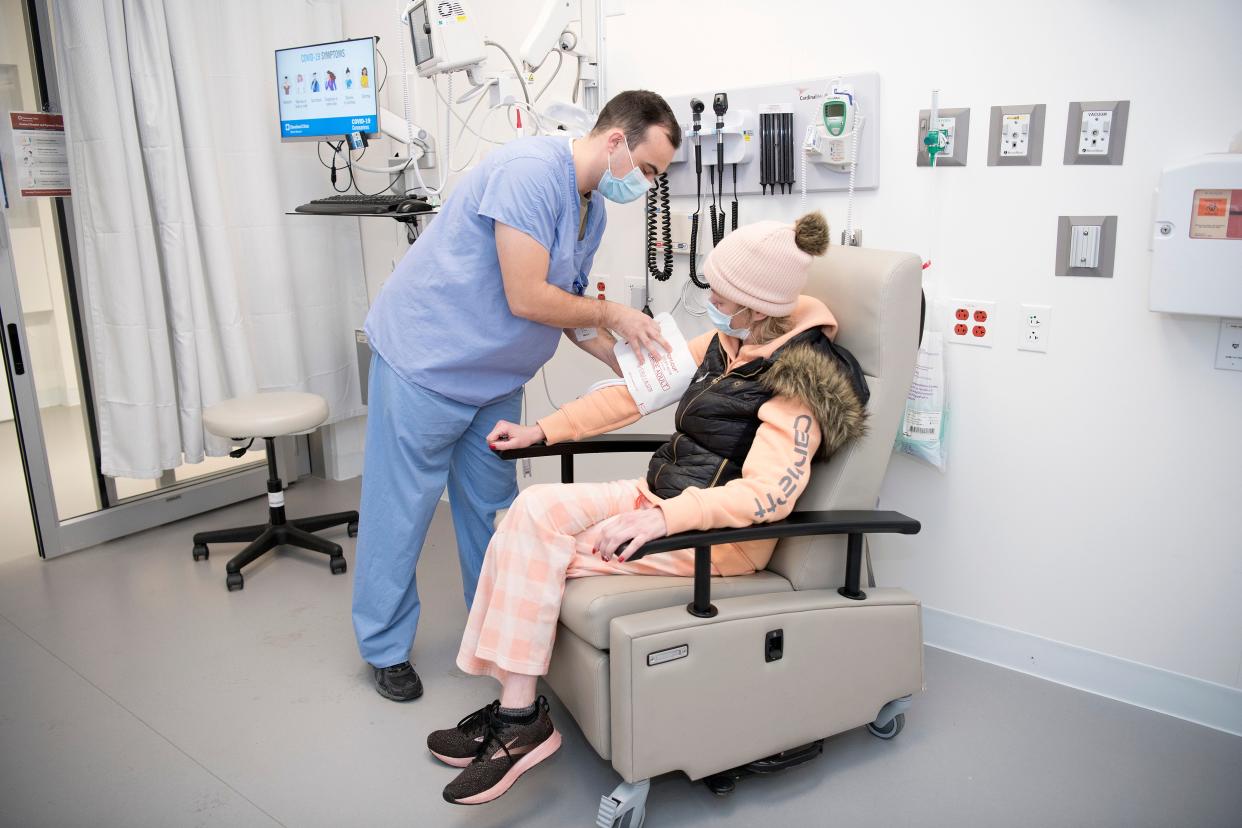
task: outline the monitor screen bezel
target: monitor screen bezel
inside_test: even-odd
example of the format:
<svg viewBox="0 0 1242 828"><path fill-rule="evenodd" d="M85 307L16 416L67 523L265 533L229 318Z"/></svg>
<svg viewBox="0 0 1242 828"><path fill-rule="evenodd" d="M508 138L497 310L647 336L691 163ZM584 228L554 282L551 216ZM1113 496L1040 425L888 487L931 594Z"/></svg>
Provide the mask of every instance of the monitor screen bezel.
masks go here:
<svg viewBox="0 0 1242 828"><path fill-rule="evenodd" d="M274 50L274 68L276 72L277 116L278 129L281 133L280 137L281 143L316 142L330 140L335 133L328 135L315 135L285 136L279 125L284 121L281 117L281 94L278 56L280 52L307 49L323 46L367 41L371 41L372 55L371 67L373 72L377 71L378 36L362 37L328 41L283 48ZM375 131L364 133L369 140L380 134L379 122L380 118L380 107L377 77L372 77L376 92L375 97ZM346 138L343 133L339 138Z"/></svg>
<svg viewBox="0 0 1242 828"><path fill-rule="evenodd" d="M431 17L429 9L429 0L419 0L410 10L408 24L411 40L411 51L415 61L415 66L420 69L433 65L437 62L437 58L434 40L430 31L424 32L429 54L423 61L418 61L415 45L416 40L415 29L415 15L421 11L422 19L427 28L431 29Z"/></svg>

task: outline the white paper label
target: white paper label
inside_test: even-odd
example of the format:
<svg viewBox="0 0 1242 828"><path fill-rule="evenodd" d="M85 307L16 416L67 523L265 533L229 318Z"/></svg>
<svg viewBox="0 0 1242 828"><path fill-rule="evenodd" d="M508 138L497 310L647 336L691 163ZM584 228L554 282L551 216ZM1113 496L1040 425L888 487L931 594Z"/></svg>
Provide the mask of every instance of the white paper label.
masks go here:
<svg viewBox="0 0 1242 828"><path fill-rule="evenodd" d="M939 436L942 416L940 412L913 410L907 410L903 424L903 436L912 440L924 442L931 442L937 440Z"/></svg>
<svg viewBox="0 0 1242 828"><path fill-rule="evenodd" d="M587 328L575 328L574 333L576 341L583 342L596 338L598 334L596 328Z"/></svg>

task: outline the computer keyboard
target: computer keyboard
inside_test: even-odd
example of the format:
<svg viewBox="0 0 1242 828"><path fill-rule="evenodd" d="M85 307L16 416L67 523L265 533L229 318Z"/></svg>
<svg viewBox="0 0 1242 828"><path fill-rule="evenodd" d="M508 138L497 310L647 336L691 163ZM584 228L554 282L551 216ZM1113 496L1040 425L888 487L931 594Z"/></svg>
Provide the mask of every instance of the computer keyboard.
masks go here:
<svg viewBox="0 0 1242 828"><path fill-rule="evenodd" d="M313 200L296 208L296 212L322 214L405 214L427 212L433 208L425 200L403 195L389 194L372 195L348 193Z"/></svg>

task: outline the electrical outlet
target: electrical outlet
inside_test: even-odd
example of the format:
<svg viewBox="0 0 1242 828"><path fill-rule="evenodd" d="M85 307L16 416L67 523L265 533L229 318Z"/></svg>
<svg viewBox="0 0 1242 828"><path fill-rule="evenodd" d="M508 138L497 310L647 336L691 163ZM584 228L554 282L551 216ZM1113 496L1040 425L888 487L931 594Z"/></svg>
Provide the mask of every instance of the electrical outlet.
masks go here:
<svg viewBox="0 0 1242 828"><path fill-rule="evenodd" d="M1021 308L1021 324L1019 328L1018 349L1046 353L1050 329L1051 306L1024 304Z"/></svg>
<svg viewBox="0 0 1242 828"><path fill-rule="evenodd" d="M995 307L995 303L990 301L958 299L941 302L941 316L944 321L944 337L946 341L983 347L992 347Z"/></svg>
<svg viewBox="0 0 1242 828"><path fill-rule="evenodd" d="M690 247L692 224L691 214L686 212L671 211L670 216L670 227L674 254L689 255ZM702 244L696 245L696 251L702 251ZM700 226L700 242L702 231Z"/></svg>
<svg viewBox="0 0 1242 828"><path fill-rule="evenodd" d="M625 280L628 290L627 303L632 307L641 311L646 306L647 302L646 289L647 287L645 278L641 276L627 276Z"/></svg>

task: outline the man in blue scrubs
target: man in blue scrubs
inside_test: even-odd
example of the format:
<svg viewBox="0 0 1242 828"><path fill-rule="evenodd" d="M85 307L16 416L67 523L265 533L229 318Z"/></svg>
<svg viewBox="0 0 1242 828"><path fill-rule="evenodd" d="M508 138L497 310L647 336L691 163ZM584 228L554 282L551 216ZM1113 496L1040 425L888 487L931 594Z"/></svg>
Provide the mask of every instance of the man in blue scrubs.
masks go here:
<svg viewBox="0 0 1242 828"><path fill-rule="evenodd" d="M616 96L603 109L592 132L583 138L535 137L516 140L494 150L456 185L435 219L407 253L379 295L365 325L374 354L369 375L369 406L352 617L362 657L374 668L377 692L394 701L409 701L422 695L422 684L409 659L420 612L415 570L436 505L447 484L467 607L471 603L497 511L508 507L518 493L514 463L500 460L487 446L486 436L498 420L520 421L522 387L554 353L561 333L616 370L611 329L645 353L666 346L655 322L636 309L584 295L606 222L603 200L635 201L669 165L681 139L681 129L667 103L656 93L629 90ZM575 328L598 328L596 337L578 342Z"/></svg>

